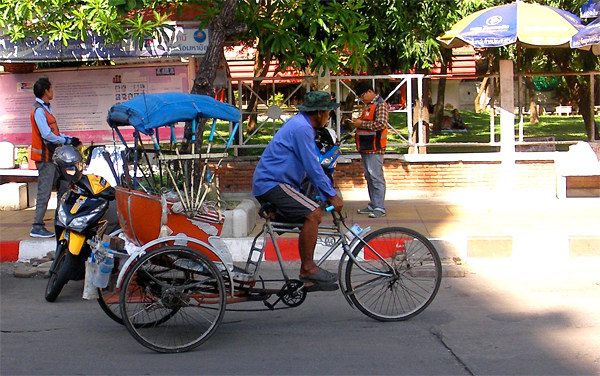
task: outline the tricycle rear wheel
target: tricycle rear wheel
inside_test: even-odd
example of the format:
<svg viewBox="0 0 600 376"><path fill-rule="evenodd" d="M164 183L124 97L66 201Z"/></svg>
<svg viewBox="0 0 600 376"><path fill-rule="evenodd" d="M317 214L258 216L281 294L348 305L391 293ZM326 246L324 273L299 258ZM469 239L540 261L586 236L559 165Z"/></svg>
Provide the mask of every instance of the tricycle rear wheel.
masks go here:
<svg viewBox="0 0 600 376"><path fill-rule="evenodd" d="M132 265L125 276L121 289L120 298L121 316L130 334L140 343L146 347L158 352L173 353L188 351L204 343L216 330L223 318L226 304L226 293L225 284L219 269L207 256L192 248L182 246L168 245L149 252Z"/></svg>

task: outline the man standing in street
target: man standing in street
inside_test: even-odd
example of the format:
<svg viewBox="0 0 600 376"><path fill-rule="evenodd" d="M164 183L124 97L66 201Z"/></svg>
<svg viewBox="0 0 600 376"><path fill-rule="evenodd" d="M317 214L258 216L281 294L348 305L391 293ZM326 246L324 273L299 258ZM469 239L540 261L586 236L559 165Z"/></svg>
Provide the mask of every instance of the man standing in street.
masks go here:
<svg viewBox="0 0 600 376"><path fill-rule="evenodd" d="M53 99L53 88L48 78L42 77L34 84L33 91L36 98L30 117L32 128L32 138L31 159L35 161L38 172L38 189L35 214L30 236L47 238L54 237L54 234L46 229L43 220L51 194L53 185L57 184L57 196L58 200L68 190L68 182L59 178L58 172L52 160L53 153L58 146L67 145L79 146L81 143L78 138L66 136L60 133L49 102Z"/></svg>
<svg viewBox="0 0 600 376"><path fill-rule="evenodd" d="M357 210L359 214L367 214L372 218L379 218L385 216L385 201L386 183L383 171L383 163L387 139L387 127L389 115L389 108L386 102L378 95L374 92L373 87L368 81L363 81L358 83L355 89L356 96L365 104L362 114L358 119L354 119L349 122L356 128L356 142L357 150L361 155L364 173L367 183L370 200L367 208Z"/></svg>

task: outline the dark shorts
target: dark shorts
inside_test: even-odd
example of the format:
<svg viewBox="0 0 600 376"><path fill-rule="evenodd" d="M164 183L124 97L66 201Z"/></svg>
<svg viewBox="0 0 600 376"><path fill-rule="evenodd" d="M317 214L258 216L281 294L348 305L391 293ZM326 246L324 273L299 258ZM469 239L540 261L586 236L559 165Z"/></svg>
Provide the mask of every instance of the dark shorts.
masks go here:
<svg viewBox="0 0 600 376"><path fill-rule="evenodd" d="M280 217L276 220L296 223L300 223L304 222L305 217L320 207L317 203L296 190L292 187L286 184L280 184L262 195L255 197L262 204L269 202L276 207L276 214Z"/></svg>

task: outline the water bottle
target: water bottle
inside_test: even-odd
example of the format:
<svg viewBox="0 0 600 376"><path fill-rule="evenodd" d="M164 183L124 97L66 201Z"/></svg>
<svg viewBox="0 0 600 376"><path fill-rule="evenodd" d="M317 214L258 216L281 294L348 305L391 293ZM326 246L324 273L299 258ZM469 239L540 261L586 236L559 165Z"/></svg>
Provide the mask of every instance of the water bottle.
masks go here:
<svg viewBox="0 0 600 376"><path fill-rule="evenodd" d="M97 288L103 288L107 287L114 264L114 257L112 251L108 250L109 244L104 242L103 247L106 252L103 258L100 262L98 266L98 270L94 284Z"/></svg>
<svg viewBox="0 0 600 376"><path fill-rule="evenodd" d="M361 234L363 230L361 228L358 224L355 223L345 234L349 241L351 241L356 235Z"/></svg>
<svg viewBox="0 0 600 376"><path fill-rule="evenodd" d="M371 231L371 227L369 226L367 226L367 227L361 230L359 234L356 235L363 237L366 234Z"/></svg>

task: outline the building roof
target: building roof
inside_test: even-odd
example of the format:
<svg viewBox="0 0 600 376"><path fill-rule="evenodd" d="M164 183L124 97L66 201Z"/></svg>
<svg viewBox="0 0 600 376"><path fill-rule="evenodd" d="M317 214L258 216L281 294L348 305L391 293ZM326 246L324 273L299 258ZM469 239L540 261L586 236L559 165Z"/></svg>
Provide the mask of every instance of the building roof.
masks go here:
<svg viewBox="0 0 600 376"><path fill-rule="evenodd" d="M255 49L241 46L232 46L225 49L225 56L227 63L230 76L234 85L238 85L239 79L247 79L241 81L246 84L251 83L253 78ZM471 46L459 48L453 50L452 67L448 69L448 75L453 75L458 77L449 77L449 79L456 79L475 78L476 74L476 65L477 57L476 53ZM278 60L272 60L266 77L277 77L288 78L288 80L278 80L278 82L295 83L301 82L304 73L289 67L285 72L279 72L275 75L275 70L278 64ZM432 74L441 74L441 64L438 63L431 71ZM272 83L272 81L263 81L263 83Z"/></svg>
<svg viewBox="0 0 600 376"><path fill-rule="evenodd" d="M254 60L256 49L240 46L233 46L225 48L225 56L227 63L230 76L233 79L232 84L237 85L240 79L246 79L241 81L246 84L251 83L254 76ZM275 77L288 78L285 80L277 80L277 82L292 83L300 83L305 73L296 70L290 67L283 72L274 73L278 64L278 60L272 60L266 77ZM266 84L274 82L270 80L263 80L262 83Z"/></svg>

